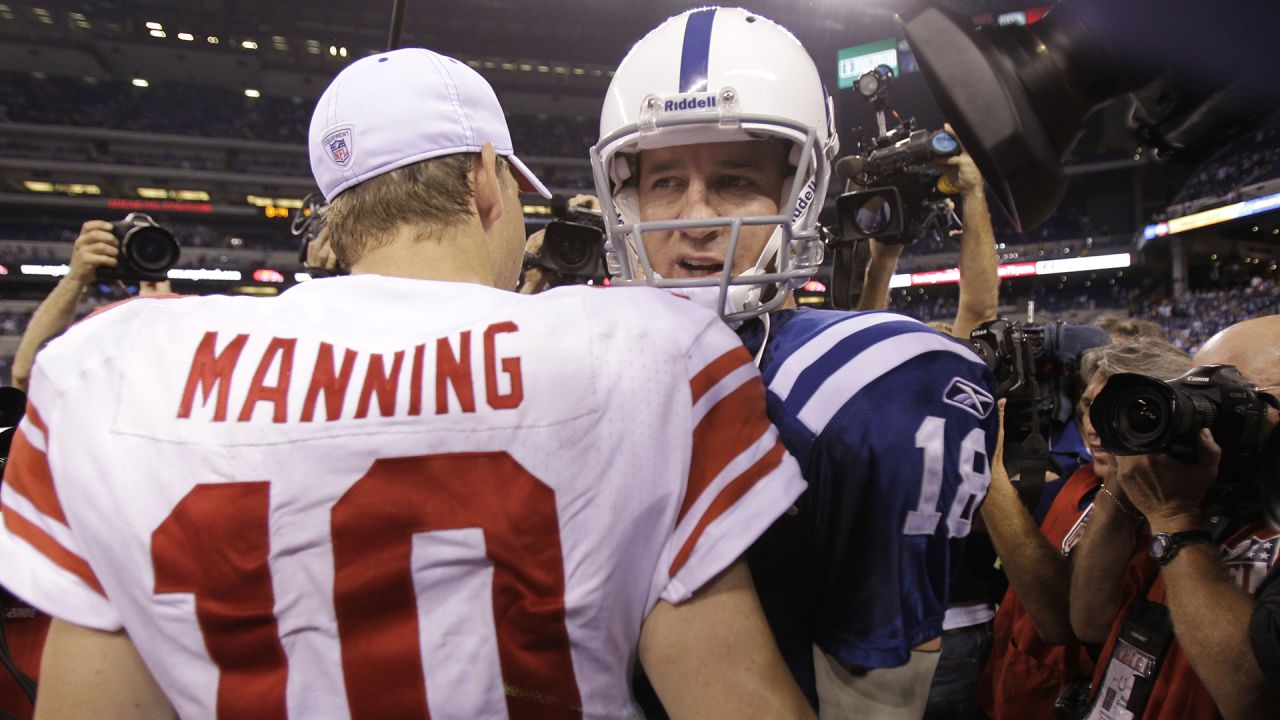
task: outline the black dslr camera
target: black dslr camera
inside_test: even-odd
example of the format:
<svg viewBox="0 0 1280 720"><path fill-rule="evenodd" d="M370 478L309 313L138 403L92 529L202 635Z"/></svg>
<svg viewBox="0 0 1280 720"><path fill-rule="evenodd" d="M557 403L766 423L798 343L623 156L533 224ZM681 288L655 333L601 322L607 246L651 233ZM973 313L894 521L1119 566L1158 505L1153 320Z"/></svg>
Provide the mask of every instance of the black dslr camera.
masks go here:
<svg viewBox="0 0 1280 720"><path fill-rule="evenodd" d="M1083 390L1078 377L1079 360L1085 350L1110 342L1109 335L1101 328L1060 323L1026 324L999 319L980 324L971 334L971 345L992 371L996 379L995 396L1006 400L1004 428L1006 438L1005 465L1011 475L1021 475L1020 495L1029 508L1034 509L1038 504L1045 471L1052 469L1060 475L1063 469L1054 465L1047 440L1064 431L1071 422L1075 402Z"/></svg>
<svg viewBox="0 0 1280 720"><path fill-rule="evenodd" d="M1078 380L1079 359L1084 351L1110 342L1109 334L1097 327L1056 322L1049 324L1022 324L1001 318L981 324L971 332L971 344L976 353L988 364L996 378L995 395L1010 402L1040 398L1042 407L1054 422L1064 423L1070 420L1075 400L1082 389Z"/></svg>
<svg viewBox="0 0 1280 720"><path fill-rule="evenodd" d="M961 151L959 141L948 131L917 129L914 118L901 121L897 127L888 129L886 119L886 90L894 74L890 67L882 65L865 74L857 81L857 89L875 107L879 134L874 140L865 141L863 128L854 129L856 152L837 163L837 170L847 181L846 192L838 198L837 204L841 241L872 239L891 244L908 244L929 234L943 232L956 221L953 208L946 195L959 191L947 181L935 161L958 155Z"/></svg>
<svg viewBox="0 0 1280 720"><path fill-rule="evenodd" d="M130 213L124 219L112 223L113 233L120 242L117 267L99 267L97 274L99 282L121 281L125 282L148 281L161 281L167 279L169 270L177 264L180 256L180 247L172 232L156 223L149 215L142 213Z"/></svg>
<svg viewBox="0 0 1280 720"><path fill-rule="evenodd" d="M605 275L604 253L605 227L601 211L582 208L570 208L565 198L559 195L552 198L551 207L552 215L556 218L546 225L543 243L537 255L526 257L525 265L539 267L548 272L551 285L584 284L593 279L602 279Z"/></svg>
<svg viewBox="0 0 1280 720"><path fill-rule="evenodd" d="M1207 427L1222 450L1219 477L1231 479L1251 477L1263 450L1268 406L1280 407L1280 400L1259 391L1231 365L1205 365L1192 369L1180 377L1165 381L1133 373L1114 373L1095 398L1090 409L1090 418L1099 435L1103 449L1115 455L1134 455L1167 452L1176 459L1195 463L1198 455L1198 432Z"/></svg>

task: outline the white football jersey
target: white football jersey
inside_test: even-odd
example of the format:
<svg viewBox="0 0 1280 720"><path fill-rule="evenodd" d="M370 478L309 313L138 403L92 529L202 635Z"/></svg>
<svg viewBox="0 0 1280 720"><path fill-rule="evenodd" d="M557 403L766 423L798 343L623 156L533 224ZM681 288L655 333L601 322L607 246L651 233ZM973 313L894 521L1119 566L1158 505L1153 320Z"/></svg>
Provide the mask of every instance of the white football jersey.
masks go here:
<svg viewBox="0 0 1280 720"><path fill-rule="evenodd" d="M667 293L643 288L567 288L529 297L475 285L365 276L312 281L271 299L212 297L129 300L75 326L43 351L33 371L28 412L16 436L2 493L0 583L42 610L71 623L108 631L124 629L183 718L614 718L634 715L629 682L642 621L660 598L679 604L734 561L801 493L804 481L765 415L763 383L739 339L714 315Z"/></svg>

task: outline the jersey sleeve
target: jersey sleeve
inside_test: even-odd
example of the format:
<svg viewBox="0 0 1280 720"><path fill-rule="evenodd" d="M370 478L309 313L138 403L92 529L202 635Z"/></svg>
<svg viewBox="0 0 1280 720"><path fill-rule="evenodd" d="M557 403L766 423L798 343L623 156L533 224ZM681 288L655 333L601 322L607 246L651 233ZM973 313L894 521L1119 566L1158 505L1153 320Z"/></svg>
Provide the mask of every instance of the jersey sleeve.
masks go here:
<svg viewBox="0 0 1280 720"><path fill-rule="evenodd" d="M957 562L976 513L988 489L998 419L986 366L964 347L917 324L892 323L868 332L865 348L833 370L812 398L817 408L807 407L798 414L817 434L805 471L813 488L808 502L823 549L824 563L818 570L820 596L815 639L824 652L843 662L869 668L897 667L906 663L913 647L941 635L953 565Z"/></svg>
<svg viewBox="0 0 1280 720"><path fill-rule="evenodd" d="M691 458L675 526L665 545L655 579L663 600L681 603L736 560L784 512L792 506L805 487L798 464L784 447L766 414L764 386L751 356L732 331L715 317L684 356L690 395Z"/></svg>
<svg viewBox="0 0 1280 720"><path fill-rule="evenodd" d="M120 616L108 601L104 588L86 559L86 554L68 518L63 497L64 488L55 474L50 460L53 434L36 403L42 398L48 401L47 382L37 363L32 379L31 398L25 416L14 435L0 493L0 557L0 584L38 609L68 622L104 631L118 630L121 626ZM50 407L53 402L42 402L40 407Z"/></svg>

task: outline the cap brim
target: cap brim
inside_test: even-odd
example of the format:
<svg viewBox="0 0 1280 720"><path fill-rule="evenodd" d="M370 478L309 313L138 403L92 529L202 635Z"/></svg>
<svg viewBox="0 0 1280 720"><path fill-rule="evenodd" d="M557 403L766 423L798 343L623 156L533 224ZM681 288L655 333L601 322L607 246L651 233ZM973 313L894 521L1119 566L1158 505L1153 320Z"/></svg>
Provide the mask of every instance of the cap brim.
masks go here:
<svg viewBox="0 0 1280 720"><path fill-rule="evenodd" d="M547 188L518 157L513 154L506 156L506 160L516 169L515 176L521 191L536 193L549 200L553 195Z"/></svg>

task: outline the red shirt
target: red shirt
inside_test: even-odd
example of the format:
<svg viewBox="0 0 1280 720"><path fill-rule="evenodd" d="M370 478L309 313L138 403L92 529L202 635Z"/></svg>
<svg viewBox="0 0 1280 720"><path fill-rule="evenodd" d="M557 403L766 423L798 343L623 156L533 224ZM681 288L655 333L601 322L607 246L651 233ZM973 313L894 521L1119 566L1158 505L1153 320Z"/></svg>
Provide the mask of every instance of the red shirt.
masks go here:
<svg viewBox="0 0 1280 720"><path fill-rule="evenodd" d="M1178 642L1175 634L1159 668L1142 720L1214 720L1222 717L1214 701L1194 671ZM1258 520L1237 531L1218 547L1230 575L1248 595L1253 595L1276 562L1280 534L1264 520ZM1146 588L1146 598L1151 602L1167 605L1165 586L1157 564L1143 547L1130 561L1121 593L1121 610L1117 615L1108 638L1099 657L1108 659L1097 667L1093 680L1094 694L1099 694L1111 663L1112 651L1131 608L1138 595ZM1240 652L1249 652L1246 646Z"/></svg>
<svg viewBox="0 0 1280 720"><path fill-rule="evenodd" d="M1082 647L1048 644L1041 639L1030 616L1009 587L994 620L992 654L979 685L979 703L992 720L1033 720L1052 717L1054 704L1065 681L1069 678L1091 674L1093 667L1092 662ZM1066 556L1079 540L1092 503L1082 504L1099 483L1091 463L1082 466L1071 475L1053 502L1041 526L1041 534Z"/></svg>

